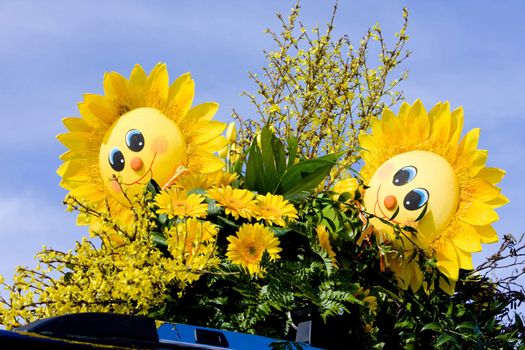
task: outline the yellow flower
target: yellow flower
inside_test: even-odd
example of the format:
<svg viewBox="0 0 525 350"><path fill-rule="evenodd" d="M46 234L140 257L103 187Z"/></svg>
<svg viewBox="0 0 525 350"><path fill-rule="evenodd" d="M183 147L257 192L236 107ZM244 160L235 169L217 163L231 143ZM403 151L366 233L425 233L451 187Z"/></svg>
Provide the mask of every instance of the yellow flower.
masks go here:
<svg viewBox="0 0 525 350"><path fill-rule="evenodd" d="M327 229L326 226L321 224L322 225L317 225L316 230L316 232L318 236L318 240L321 247L321 248L327 252L329 257L332 259L332 263L336 265L336 259L335 261L336 254L333 250L333 249L330 242L330 234Z"/></svg>
<svg viewBox="0 0 525 350"><path fill-rule="evenodd" d="M69 149L59 158L64 162L56 172L62 177L61 184L73 197L90 202L98 209L110 207L112 216L132 218L129 199L141 189L137 184L144 185L152 178L163 188L167 188L181 173L180 169L186 169L194 173L205 174L213 173L223 168L224 162L214 154L228 143L222 134L227 124L212 119L218 108L218 103L203 103L192 107L194 95L194 82L189 73L181 75L170 85L166 64L158 63L148 75L139 64L133 68L129 80L116 72L106 73L103 81L104 95L86 94L83 102L79 104L80 117L65 118L63 122L68 131L56 137ZM91 218L88 224L92 224L97 219Z"/></svg>
<svg viewBox="0 0 525 350"><path fill-rule="evenodd" d="M218 231L218 227L207 221L201 221L193 218L178 224L170 228L167 233L168 249L173 258L175 265L179 270L175 272L175 276L179 281L190 282L196 281L203 272L203 270L215 267L219 264L218 258L214 255L215 251L215 242Z"/></svg>
<svg viewBox="0 0 525 350"><path fill-rule="evenodd" d="M256 216L257 220L264 220L268 225L272 225L272 224L284 227L286 224L284 220L285 218L291 221L298 218L297 211L293 205L286 200L280 195L273 195L269 193L265 195L257 195L256 202Z"/></svg>
<svg viewBox="0 0 525 350"><path fill-rule="evenodd" d="M224 207L227 215L232 215L236 220L240 217L251 219L254 215L255 205L254 198L254 194L248 190L242 189L235 189L230 186L223 186L208 190L208 196L217 201L220 206Z"/></svg>
<svg viewBox="0 0 525 350"><path fill-rule="evenodd" d="M222 171L220 171L208 174L194 173L189 173L185 175L178 179L174 186L188 191L196 189L201 189L206 190L214 186L226 186L237 180L238 176L239 175L235 174Z"/></svg>
<svg viewBox="0 0 525 350"><path fill-rule="evenodd" d="M350 193L353 198L355 191L359 188L359 184L356 178L349 178L336 182L334 185L333 190L336 194L332 197L333 200L337 200L339 199L339 195L343 193Z"/></svg>
<svg viewBox="0 0 525 350"><path fill-rule="evenodd" d="M498 241L498 236L491 224L499 219L495 209L507 203L508 199L500 193L500 189L496 185L506 173L500 169L486 167L487 151L478 149L479 129L470 130L461 140L463 121L463 111L461 107L451 112L449 103L439 103L428 113L418 99L412 106L404 102L397 116L385 107L381 120L373 119L371 126L371 134L363 134L359 136L360 146L365 150L361 153L364 163L361 173L365 184L371 187L365 192L364 200L366 209L378 216L387 218L395 211L397 223L414 227L419 234L410 236L410 240L403 235L399 238L376 218L371 220L380 234L385 235L392 241L395 249L400 252L401 260L393 261L391 265L402 287L417 290L422 285L423 276L417 261L408 259L413 256L413 242L429 256L436 258L438 268L447 279L440 282L440 287L452 294L460 269L473 270L472 253L481 251L481 243L492 243ZM407 200L409 194L418 201ZM419 216L410 218L409 211ZM405 203L411 206L405 210ZM396 156L396 162L390 160Z"/></svg>
<svg viewBox="0 0 525 350"><path fill-rule="evenodd" d="M163 191L156 196L155 201L156 205L160 208L157 211L158 214L166 214L170 219L176 217L182 218L185 217L201 218L206 216L208 205L204 203L205 199L202 195L193 193L188 195L186 191L176 188L170 188L169 190Z"/></svg>
<svg viewBox="0 0 525 350"><path fill-rule="evenodd" d="M226 255L234 264L240 265L248 270L250 274L258 274L262 272L260 264L264 251L268 252L269 256L272 261L280 258L278 253L282 250L279 246L279 240L275 236L271 230L261 224L258 223L254 224L245 224L241 226L237 233L237 237L232 235L227 238L229 242Z"/></svg>

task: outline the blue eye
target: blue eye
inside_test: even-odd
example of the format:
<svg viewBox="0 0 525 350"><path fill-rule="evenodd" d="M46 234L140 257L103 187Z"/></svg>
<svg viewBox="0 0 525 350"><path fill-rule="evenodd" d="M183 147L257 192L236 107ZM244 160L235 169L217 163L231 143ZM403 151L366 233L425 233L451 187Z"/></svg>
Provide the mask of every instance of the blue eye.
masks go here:
<svg viewBox="0 0 525 350"><path fill-rule="evenodd" d="M126 144L131 151L137 152L141 151L144 147L144 143L145 143L144 137L141 132L135 129L129 130L126 136Z"/></svg>
<svg viewBox="0 0 525 350"><path fill-rule="evenodd" d="M397 186L401 186L406 184L413 180L417 174L417 170L418 169L413 166L406 166L397 171L393 178L393 184Z"/></svg>
<svg viewBox="0 0 525 350"><path fill-rule="evenodd" d="M403 201L403 206L408 210L412 211L417 210L421 208L428 202L429 198L429 194L427 190L422 188L416 188L408 193L405 197Z"/></svg>
<svg viewBox="0 0 525 350"><path fill-rule="evenodd" d="M125 160L122 152L116 147L114 147L109 153L108 160L110 165L112 169L119 172L123 170L125 165Z"/></svg>

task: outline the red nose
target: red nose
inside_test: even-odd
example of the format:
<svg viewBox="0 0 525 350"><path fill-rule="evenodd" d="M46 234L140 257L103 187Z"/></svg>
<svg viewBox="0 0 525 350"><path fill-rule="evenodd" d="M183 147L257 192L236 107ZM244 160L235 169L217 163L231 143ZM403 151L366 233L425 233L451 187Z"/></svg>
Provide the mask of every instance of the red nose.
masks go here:
<svg viewBox="0 0 525 350"><path fill-rule="evenodd" d="M136 171L140 170L142 168L143 164L143 163L142 159L138 157L134 157L131 161L130 165L133 170Z"/></svg>
<svg viewBox="0 0 525 350"><path fill-rule="evenodd" d="M391 195L388 196L384 198L384 205L386 209L391 210L397 207L397 201L395 196Z"/></svg>

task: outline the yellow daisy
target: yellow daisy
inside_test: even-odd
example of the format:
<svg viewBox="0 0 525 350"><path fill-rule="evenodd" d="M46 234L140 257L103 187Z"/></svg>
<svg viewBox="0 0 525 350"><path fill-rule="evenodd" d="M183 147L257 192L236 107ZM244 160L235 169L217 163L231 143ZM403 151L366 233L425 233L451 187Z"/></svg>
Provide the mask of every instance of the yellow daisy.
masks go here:
<svg viewBox="0 0 525 350"><path fill-rule="evenodd" d="M254 195L251 191L243 189L235 189L230 186L222 186L209 189L207 192L208 196L214 199L218 204L224 208L227 215L232 215L235 219L239 219L239 216L250 220L255 214L255 206Z"/></svg>
<svg viewBox="0 0 525 350"><path fill-rule="evenodd" d="M176 265L178 265L173 267L176 269L175 276L179 281L191 282L196 280L204 271L218 266L219 260L215 255L215 246L218 227L209 222L191 218L171 227L167 232L167 237L168 249Z"/></svg>
<svg viewBox="0 0 525 350"><path fill-rule="evenodd" d="M286 224L284 220L285 219L292 221L298 218L297 211L293 205L284 199L282 195L274 195L269 193L265 195L257 195L256 200L256 216L257 220L264 220L269 225L276 225L284 227Z"/></svg>
<svg viewBox="0 0 525 350"><path fill-rule="evenodd" d="M261 224L258 223L254 224L245 224L240 227L236 236L231 235L227 238L229 242L226 255L231 262L240 265L248 270L250 274L259 274L262 272L260 264L264 252L267 251L272 261L280 258L279 253L282 250L279 246L279 240L275 236L271 230Z"/></svg>
<svg viewBox="0 0 525 350"><path fill-rule="evenodd" d="M403 261L392 264L401 286L418 290L422 281L422 275L417 266L417 261L409 259L413 255L414 245L437 259L437 266L448 280L441 283L442 288L451 294L460 269L473 269L471 253L481 251L481 243L493 243L499 239L492 225L499 218L494 209L508 203L507 199L496 185L504 175L504 170L486 167L487 151L478 149L479 129L470 130L461 140L463 113L462 107L450 112L449 103L438 103L428 114L418 99L412 106L404 102L397 117L390 109L384 108L381 120L373 120L370 134L359 135L360 145L364 149L361 153L364 163L361 174L368 188L364 196L364 205L368 212L401 226L410 226L417 229L417 234L406 233L397 239L391 227L376 219L371 220L379 233L387 239L394 242L395 248L405 257Z"/></svg>
<svg viewBox="0 0 525 350"><path fill-rule="evenodd" d="M334 251L330 242L330 234L326 227L326 226L321 224L316 226L316 231L318 238L319 244L323 250L325 250L330 258L332 259L332 263L336 265L336 254Z"/></svg>
<svg viewBox="0 0 525 350"><path fill-rule="evenodd" d="M182 176L178 179L174 186L187 190L200 189L206 190L213 186L225 186L229 185L238 179L238 175L222 171L207 174L195 173L189 173Z"/></svg>
<svg viewBox="0 0 525 350"><path fill-rule="evenodd" d="M171 188L161 192L155 198L155 203L159 208L157 211L158 214L166 214L170 219L176 217L182 218L186 217L201 218L206 217L208 206L205 201L205 197L199 194L192 193L188 195L186 191L178 188Z"/></svg>
<svg viewBox="0 0 525 350"><path fill-rule="evenodd" d="M214 153L223 148L227 142L221 134L226 127L224 123L211 120L218 108L218 103L205 103L192 107L194 92L194 83L189 73L183 74L170 85L166 64L158 63L148 76L139 64L133 68L129 80L115 72L106 73L103 81L104 95L86 94L79 106L81 117L64 118L63 122L69 132L56 136L69 150L60 157L63 163L56 172L62 177L61 186L70 191L71 195L102 208L108 203L114 217L125 216L131 205L129 197L141 191L141 186L153 178L162 188L166 188L187 172L206 174L217 172L225 165Z"/></svg>

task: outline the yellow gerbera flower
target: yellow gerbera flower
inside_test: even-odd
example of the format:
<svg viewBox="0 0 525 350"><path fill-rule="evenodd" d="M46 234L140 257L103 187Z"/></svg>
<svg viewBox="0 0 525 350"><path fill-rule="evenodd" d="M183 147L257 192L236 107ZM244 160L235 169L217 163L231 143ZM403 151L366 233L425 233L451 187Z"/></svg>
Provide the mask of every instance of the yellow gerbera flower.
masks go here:
<svg viewBox="0 0 525 350"><path fill-rule="evenodd" d="M155 203L159 208L157 211L158 214L166 214L170 219L176 217L182 218L186 217L201 218L206 216L208 207L207 203L205 203L205 197L199 194L192 193L188 195L186 191L178 188L171 188L165 191L161 191L155 198Z"/></svg>
<svg viewBox="0 0 525 350"><path fill-rule="evenodd" d="M330 234L326 227L326 226L321 224L316 226L316 231L318 238L319 244L323 250L325 250L330 258L335 266L336 262L336 254L334 251L330 242Z"/></svg>
<svg viewBox="0 0 525 350"><path fill-rule="evenodd" d="M89 202L99 208L105 208L107 202L114 217L133 217L129 214L131 203L130 198L140 190L152 178L163 188L167 188L183 174L188 171L201 174L215 173L224 167L224 162L214 154L228 143L222 134L227 124L211 120L218 108L218 103L205 103L192 107L194 92L194 83L189 73L183 74L170 85L166 64L158 63L148 76L140 65L133 67L129 80L114 71L104 75L104 95L86 94L83 102L79 104L80 118L65 118L63 122L69 132L56 136L69 150L60 157L64 162L56 172L62 177L61 186L70 191L70 195Z"/></svg>
<svg viewBox="0 0 525 350"><path fill-rule="evenodd" d="M460 269L472 270L472 253L482 251L481 243L493 243L499 239L492 225L499 218L494 209L508 203L507 199L496 185L503 178L504 170L486 167L487 151L478 149L479 129L470 130L461 140L463 121L463 109L459 108L451 112L448 102L437 104L428 114L418 99L412 106L404 102L397 116L385 107L381 120L372 120L371 133L360 135L360 145L365 150L361 153L364 163L361 174L368 188L364 196L364 203L367 211L397 224L411 226L417 229L418 233L414 235L408 233L397 240L391 227L382 223L379 219L372 219L373 224L381 235L386 235L405 259L391 264L401 285L416 290L421 286L423 276L417 265L418 261L407 259L413 255L414 244L428 255L436 258L438 268L449 281L441 281L442 288L452 294Z"/></svg>
<svg viewBox="0 0 525 350"><path fill-rule="evenodd" d="M293 205L284 199L282 195L274 195L269 193L265 195L257 195L256 202L256 216L257 220L264 220L269 225L276 225L284 227L286 224L284 220L285 218L292 221L298 218L297 211Z"/></svg>
<svg viewBox="0 0 525 350"><path fill-rule="evenodd" d="M179 281L192 282L196 280L206 270L218 266L220 260L215 255L215 246L218 227L209 222L191 218L171 227L167 232L167 237L168 249L173 258L176 265L178 265L173 267L175 271L175 276Z"/></svg>
<svg viewBox="0 0 525 350"><path fill-rule="evenodd" d="M226 186L230 184L238 179L238 175L222 171L217 172L208 174L194 173L189 173L185 175L180 177L174 185L187 191L195 189L201 189L206 190L214 186Z"/></svg>
<svg viewBox="0 0 525 350"><path fill-rule="evenodd" d="M229 260L236 264L240 265L248 270L250 274L258 274L262 272L260 264L264 252L267 251L272 261L280 258L278 253L282 250L279 246L279 241L272 231L261 224L258 223L254 224L244 224L239 229L236 236L231 235L227 238L229 243L226 254Z"/></svg>
<svg viewBox="0 0 525 350"><path fill-rule="evenodd" d="M217 201L220 206L224 207L226 214L231 215L236 219L240 217L251 219L255 214L255 206L254 195L251 191L243 189L235 189L230 186L223 186L217 187L208 190L207 195Z"/></svg>

